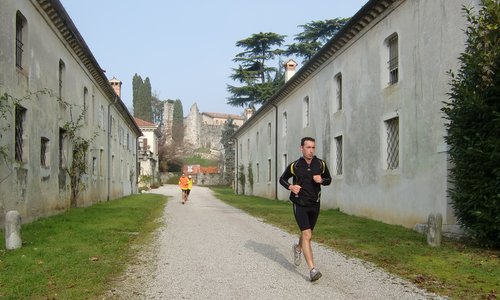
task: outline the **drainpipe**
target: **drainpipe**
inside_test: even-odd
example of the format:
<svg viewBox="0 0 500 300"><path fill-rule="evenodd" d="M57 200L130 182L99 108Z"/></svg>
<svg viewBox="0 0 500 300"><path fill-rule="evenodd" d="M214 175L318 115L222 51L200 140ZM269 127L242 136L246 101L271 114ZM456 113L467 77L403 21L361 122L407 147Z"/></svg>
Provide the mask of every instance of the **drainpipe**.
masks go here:
<svg viewBox="0 0 500 300"><path fill-rule="evenodd" d="M275 188L274 199L277 200L278 198L278 108L275 104L270 103L275 109Z"/></svg>
<svg viewBox="0 0 500 300"><path fill-rule="evenodd" d="M112 131L111 125L112 127L111 120L111 115L110 108L112 104L117 102L117 97L115 96L113 100L113 101L108 103L108 109L107 116L108 120L107 145L108 152L107 165L107 194L106 201L110 201L111 178L111 129Z"/></svg>
<svg viewBox="0 0 500 300"><path fill-rule="evenodd" d="M235 176L234 181L235 179L236 193L238 196L239 192L239 179L238 181L239 176L238 171L239 171L238 164L238 156L239 158L238 151L238 139L234 139L235 145Z"/></svg>

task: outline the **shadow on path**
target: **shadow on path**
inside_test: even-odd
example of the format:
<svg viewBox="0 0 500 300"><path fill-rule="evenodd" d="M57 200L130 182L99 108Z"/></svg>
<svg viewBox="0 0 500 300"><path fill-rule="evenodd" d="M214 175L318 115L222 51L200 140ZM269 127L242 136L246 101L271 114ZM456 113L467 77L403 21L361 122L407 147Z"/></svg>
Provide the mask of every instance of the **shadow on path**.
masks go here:
<svg viewBox="0 0 500 300"><path fill-rule="evenodd" d="M298 271L296 267L291 263L289 261L282 253L278 252L276 247L266 244L257 242L252 240L247 240L244 247L258 253L267 258L278 263L285 269L295 273L301 276L308 281L308 277Z"/></svg>

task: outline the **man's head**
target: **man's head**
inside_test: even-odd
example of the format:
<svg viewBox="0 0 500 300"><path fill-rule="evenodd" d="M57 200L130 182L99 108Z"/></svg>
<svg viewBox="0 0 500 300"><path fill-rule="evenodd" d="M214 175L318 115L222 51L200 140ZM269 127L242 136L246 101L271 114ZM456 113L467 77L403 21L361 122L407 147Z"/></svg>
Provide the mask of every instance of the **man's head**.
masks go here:
<svg viewBox="0 0 500 300"><path fill-rule="evenodd" d="M190 175L187 177L190 179L193 177Z"/></svg>
<svg viewBox="0 0 500 300"><path fill-rule="evenodd" d="M303 156L305 159L311 159L314 157L315 149L315 139L311 137L305 137L301 139L301 144L300 148Z"/></svg>

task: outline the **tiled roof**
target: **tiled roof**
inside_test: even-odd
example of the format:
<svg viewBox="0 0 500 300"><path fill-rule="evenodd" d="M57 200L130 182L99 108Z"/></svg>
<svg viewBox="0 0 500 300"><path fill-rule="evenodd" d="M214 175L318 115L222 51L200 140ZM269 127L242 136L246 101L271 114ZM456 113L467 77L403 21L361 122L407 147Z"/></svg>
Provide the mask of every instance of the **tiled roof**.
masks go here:
<svg viewBox="0 0 500 300"><path fill-rule="evenodd" d="M157 125L153 123L147 121L134 117L134 119L136 123L139 127L156 127Z"/></svg>
<svg viewBox="0 0 500 300"><path fill-rule="evenodd" d="M206 115L212 118L219 118L228 119L230 118L234 120L243 120L244 118L244 117L240 115L228 114L223 113L207 112L203 112L202 114Z"/></svg>

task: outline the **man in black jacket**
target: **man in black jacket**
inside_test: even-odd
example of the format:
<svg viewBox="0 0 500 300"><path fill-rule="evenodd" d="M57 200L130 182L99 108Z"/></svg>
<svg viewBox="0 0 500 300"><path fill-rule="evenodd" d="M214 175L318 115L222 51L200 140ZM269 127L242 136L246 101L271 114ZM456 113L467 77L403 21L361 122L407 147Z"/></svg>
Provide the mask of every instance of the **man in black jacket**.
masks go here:
<svg viewBox="0 0 500 300"><path fill-rule="evenodd" d="M317 281L322 275L315 267L311 245L312 235L320 210L321 185L329 185L332 180L327 166L325 162L314 155L315 151L315 139L310 137L305 137L301 139L301 144L300 149L303 155L299 159L287 166L279 180L281 185L291 191L290 195L290 199L293 203L293 209L295 218L301 232L298 244L294 244L292 248L295 265L300 265L302 251L310 272L310 281ZM293 177L291 185L288 180Z"/></svg>

